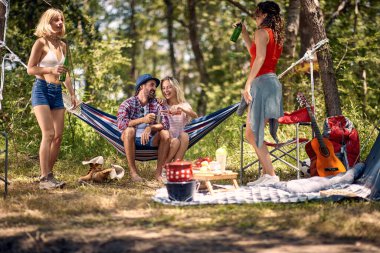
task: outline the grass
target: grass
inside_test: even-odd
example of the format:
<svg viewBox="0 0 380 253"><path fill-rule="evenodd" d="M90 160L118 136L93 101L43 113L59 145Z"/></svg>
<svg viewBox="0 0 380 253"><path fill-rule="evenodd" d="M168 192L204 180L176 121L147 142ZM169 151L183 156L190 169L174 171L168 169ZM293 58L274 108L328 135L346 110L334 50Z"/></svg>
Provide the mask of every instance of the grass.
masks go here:
<svg viewBox="0 0 380 253"><path fill-rule="evenodd" d="M63 190L45 191L38 190L38 179L39 167L37 157L22 151L15 152L15 140L11 141L10 168L10 178L12 182L9 189L9 197L0 200L0 252L192 252L252 252L263 250L274 252L314 252L318 251L345 252L378 252L380 248L378 237L380 233L380 203L357 200L346 200L339 202L324 201L287 204L264 203L237 205L212 205L184 207L175 207L158 204L151 199L159 186L154 180L155 162L138 163L141 175L149 180L145 183L131 183L127 174L122 180L109 183L83 186L76 183L78 178L86 173L88 168L79 162L89 159L91 154L105 154L106 168L112 163L121 165L126 168L125 158L118 155L112 150L102 153L103 147L110 148L99 137L88 137L96 140L97 149L92 149L91 143L84 144L87 151L76 150L65 143L61 157L55 167L55 175L68 183ZM231 117L224 126L219 126L187 153L187 159L192 160L204 156L211 156L220 145L225 144L228 149L228 168L237 171L240 166L240 144L236 118ZM276 169L282 180L294 179L296 175L294 171L275 163ZM248 144L244 144L244 165L256 157ZM363 141L370 130L367 125L367 121L358 126ZM247 171L245 181L251 181L257 177L257 169L252 168ZM286 128L280 131L280 139L288 139L294 129ZM365 157L373 143L375 135L373 135L364 151ZM309 131L301 132L301 136L309 136ZM305 159L305 152L300 155ZM1 165L4 157L0 156Z"/></svg>
<svg viewBox="0 0 380 253"><path fill-rule="evenodd" d="M56 171L58 176L69 183L63 190L45 191L39 190L36 175L38 168L37 161L25 159L23 164L28 166L18 170L11 170L11 184L8 198L0 200L0 226L2 227L0 249L10 248L15 252L23 252L23 250L55 252L54 249L63 249L67 252L73 252L78 249L84 249L86 244L90 244L91 252L96 252L96 245L107 245L106 249L120 249L121 245L128 245L137 252L152 251L158 245L165 244L165 250L156 252L170 252L180 242L186 245L182 250L192 252L193 248L189 243L189 239L196 248L221 246L223 250L234 250L244 252L252 246L265 249L269 247L280 248L285 245L308 247L315 244L314 239L322 244L345 245L356 248L358 243L366 249L378 249L379 245L378 236L380 232L380 203L354 200L348 200L340 202L313 202L290 204L281 204L263 203L251 205L216 205L185 207L166 206L153 202L151 198L158 186L153 180L154 175L154 162L139 163L141 174L150 180L146 183L133 183L126 177L119 181L107 184L83 186L77 184L75 180L86 172L87 167L75 165L68 161L58 161ZM148 240L152 244L149 248L144 248ZM177 236L179 240L173 240L173 236ZM230 238L228 243L224 238Z"/></svg>

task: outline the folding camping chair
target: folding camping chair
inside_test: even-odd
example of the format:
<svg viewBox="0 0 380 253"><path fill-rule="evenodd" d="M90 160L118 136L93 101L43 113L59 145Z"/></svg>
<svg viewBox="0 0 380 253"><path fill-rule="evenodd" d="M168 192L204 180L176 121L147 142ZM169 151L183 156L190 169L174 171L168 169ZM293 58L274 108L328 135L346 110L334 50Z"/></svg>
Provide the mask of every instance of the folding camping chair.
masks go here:
<svg viewBox="0 0 380 253"><path fill-rule="evenodd" d="M3 150L0 149L0 155L4 153L5 154L4 163L4 177L0 176L0 181L3 181L5 186L4 187L4 197L8 196L7 195L8 189L8 185L9 183L7 178L8 170L8 140L7 135L5 132L1 132L0 134L5 138L5 149Z"/></svg>
<svg viewBox="0 0 380 253"><path fill-rule="evenodd" d="M299 137L299 126L311 126L310 119L308 115L306 108L303 108L298 110L291 113L285 113L285 115L278 120L279 124L294 125L295 127L295 137L291 139L284 142L278 143L272 143L265 141L264 142L268 147L270 156L272 157L272 163L279 161L296 170L297 172L297 179L301 178L300 177L300 147L306 144L310 139ZM242 184L243 179L245 170L257 163L258 165L258 174L260 175L261 166L258 159L244 166L244 144L243 146L245 140L244 131L246 124L242 124L240 128L241 133L240 144L241 149L240 158L240 183ZM283 158L287 157L295 161L295 164L290 163ZM296 151L294 156L293 151Z"/></svg>

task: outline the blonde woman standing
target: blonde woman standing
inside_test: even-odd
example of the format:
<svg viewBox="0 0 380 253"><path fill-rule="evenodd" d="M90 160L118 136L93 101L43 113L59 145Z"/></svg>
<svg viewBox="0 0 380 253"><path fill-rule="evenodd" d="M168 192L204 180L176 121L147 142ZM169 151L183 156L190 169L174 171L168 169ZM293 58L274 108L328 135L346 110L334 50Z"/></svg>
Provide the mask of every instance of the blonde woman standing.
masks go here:
<svg viewBox="0 0 380 253"><path fill-rule="evenodd" d="M189 144L189 136L184 130L185 125L190 122L191 119L198 117L196 113L192 110L191 105L187 102L184 97L184 93L180 87L178 81L172 77L168 76L161 80L161 90L165 99L164 103L168 108L169 123L170 127L169 130L171 139L170 144L170 148L168 156L165 162L171 162L172 160L183 159Z"/></svg>
<svg viewBox="0 0 380 253"><path fill-rule="evenodd" d="M63 65L67 52L67 45L61 39L65 34L65 26L63 12L57 9L51 8L43 13L36 28L35 34L38 38L34 44L29 58L27 71L29 75L34 75L36 79L33 85L32 94L32 105L40 128L42 133L42 138L39 151L40 167L41 176L39 185L40 189L51 189L63 187L65 183L57 180L53 174L53 167L57 159L62 139L62 135L64 126L64 113L65 111L62 96L62 87L58 77L68 71ZM70 94L73 106L77 106L74 92L69 75L67 74L66 79L63 83Z"/></svg>

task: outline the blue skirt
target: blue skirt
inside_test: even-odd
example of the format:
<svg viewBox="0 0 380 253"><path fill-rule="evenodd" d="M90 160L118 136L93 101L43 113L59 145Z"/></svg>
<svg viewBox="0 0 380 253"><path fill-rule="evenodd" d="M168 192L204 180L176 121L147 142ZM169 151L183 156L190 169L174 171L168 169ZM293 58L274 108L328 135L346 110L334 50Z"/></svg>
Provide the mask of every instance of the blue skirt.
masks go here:
<svg viewBox="0 0 380 253"><path fill-rule="evenodd" d="M251 84L251 95L253 100L250 105L250 109L249 120L251 128L255 135L256 144L259 148L263 144L264 138L265 120L269 118L270 128L270 133L277 143L277 137L276 133L278 126L277 118L284 116L283 109L282 86L278 79L276 74L272 73L268 73L260 76L254 79Z"/></svg>

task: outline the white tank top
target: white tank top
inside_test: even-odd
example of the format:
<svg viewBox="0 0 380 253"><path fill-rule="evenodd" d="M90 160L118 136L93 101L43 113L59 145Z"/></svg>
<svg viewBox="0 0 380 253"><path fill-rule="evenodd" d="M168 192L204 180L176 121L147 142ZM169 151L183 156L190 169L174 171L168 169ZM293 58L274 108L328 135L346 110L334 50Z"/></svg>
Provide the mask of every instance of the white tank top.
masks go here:
<svg viewBox="0 0 380 253"><path fill-rule="evenodd" d="M65 57L62 50L61 49L62 56L60 61L58 61L57 57L54 52L50 49L49 45L48 43L49 50L47 54L45 56L37 66L42 67L53 67L59 65L63 65L65 58Z"/></svg>
<svg viewBox="0 0 380 253"><path fill-rule="evenodd" d="M184 126L185 128L186 124L190 122L191 118L192 117L187 116L185 112L179 112L181 113L174 114L170 114L168 118L169 120L169 124L170 126L169 131L172 138L178 138L180 134L184 131ZM187 110L192 110L192 108L190 104L186 102L171 106L167 105L167 106L170 110L173 106L175 108L180 105L181 106Z"/></svg>

